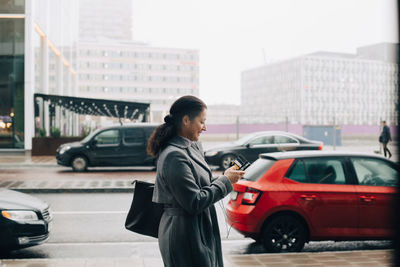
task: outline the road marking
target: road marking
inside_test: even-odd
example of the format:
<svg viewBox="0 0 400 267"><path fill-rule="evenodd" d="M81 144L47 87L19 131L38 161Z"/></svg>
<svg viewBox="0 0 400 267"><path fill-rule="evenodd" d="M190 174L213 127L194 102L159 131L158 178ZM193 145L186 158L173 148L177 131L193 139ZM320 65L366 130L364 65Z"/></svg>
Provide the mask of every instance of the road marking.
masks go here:
<svg viewBox="0 0 400 267"><path fill-rule="evenodd" d="M53 211L52 214L55 215L71 215L94 214L126 214L129 212L127 211Z"/></svg>

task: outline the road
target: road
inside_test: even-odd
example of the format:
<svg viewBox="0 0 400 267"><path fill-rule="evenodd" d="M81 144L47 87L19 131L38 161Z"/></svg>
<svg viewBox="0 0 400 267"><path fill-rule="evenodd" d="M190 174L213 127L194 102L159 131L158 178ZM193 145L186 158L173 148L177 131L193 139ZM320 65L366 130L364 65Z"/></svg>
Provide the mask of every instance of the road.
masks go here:
<svg viewBox="0 0 400 267"><path fill-rule="evenodd" d="M43 258L122 258L127 258L135 256L146 257L160 257L157 240L130 232L124 229L124 222L126 214L129 208L132 196L130 193L47 193L43 194L31 194L44 200L50 204L54 215L51 237L47 243L37 246L15 251L5 255L0 255L2 259ZM255 243L252 239L245 238L233 229L227 237L228 228L225 223L223 208L217 203L218 217L223 244L224 254L243 254L264 253L262 245ZM304 252L365 250L363 249L384 249L391 248L391 243L387 241L343 242L331 242L312 242L304 247ZM223 201L226 203L227 198Z"/></svg>

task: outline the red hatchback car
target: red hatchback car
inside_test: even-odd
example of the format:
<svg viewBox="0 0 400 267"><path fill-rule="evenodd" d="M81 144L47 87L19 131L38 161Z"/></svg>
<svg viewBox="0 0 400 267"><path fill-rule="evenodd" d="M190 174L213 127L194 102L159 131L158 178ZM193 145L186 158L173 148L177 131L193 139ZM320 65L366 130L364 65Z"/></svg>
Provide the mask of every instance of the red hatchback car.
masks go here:
<svg viewBox="0 0 400 267"><path fill-rule="evenodd" d="M226 209L229 224L244 235L262 242L269 252L300 251L306 242L314 240L366 240L391 239L394 235L394 229L391 216L394 210L393 206L398 178L399 169L398 165L378 155L319 151L300 151L296 152L271 153L263 154L247 169L243 178L235 186Z"/></svg>

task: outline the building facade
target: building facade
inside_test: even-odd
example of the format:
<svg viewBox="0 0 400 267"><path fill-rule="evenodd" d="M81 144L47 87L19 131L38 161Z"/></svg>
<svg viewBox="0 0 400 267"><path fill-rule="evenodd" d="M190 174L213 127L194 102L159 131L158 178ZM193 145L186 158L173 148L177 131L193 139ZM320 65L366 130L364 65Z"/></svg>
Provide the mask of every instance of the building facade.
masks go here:
<svg viewBox="0 0 400 267"><path fill-rule="evenodd" d="M174 100L183 95L199 95L199 55L197 50L154 47L132 42L106 42L80 42L78 46L79 95L83 97L91 97L95 96L99 98L130 101L136 101L151 104L150 121L155 122L161 122Z"/></svg>
<svg viewBox="0 0 400 267"><path fill-rule="evenodd" d="M281 123L287 121L292 124L313 125L378 125L382 119L392 124L396 123L397 113L396 109L397 101L398 65L396 64L398 44L379 44L360 48L357 54L347 54L324 52L318 52L292 59L244 71L241 78L241 108L246 120L252 123Z"/></svg>
<svg viewBox="0 0 400 267"><path fill-rule="evenodd" d="M83 41L92 41L96 40L100 41L104 39L117 40L132 40L132 0L79 0L79 39Z"/></svg>
<svg viewBox="0 0 400 267"><path fill-rule="evenodd" d="M76 55L73 51L77 41L78 26L77 21L77 10L78 6L76 0L8 0L0 2L0 66L1 70L0 77L0 149L25 149L30 150L32 146L32 138L35 134L35 126L48 129L50 121L39 121L34 119L36 113L48 113L48 103L40 103L40 109L35 109L34 98L34 93L62 93L72 95L77 94ZM59 119L54 121L60 122L64 116L59 116L63 111L57 110ZM49 78L51 72L55 73Z"/></svg>

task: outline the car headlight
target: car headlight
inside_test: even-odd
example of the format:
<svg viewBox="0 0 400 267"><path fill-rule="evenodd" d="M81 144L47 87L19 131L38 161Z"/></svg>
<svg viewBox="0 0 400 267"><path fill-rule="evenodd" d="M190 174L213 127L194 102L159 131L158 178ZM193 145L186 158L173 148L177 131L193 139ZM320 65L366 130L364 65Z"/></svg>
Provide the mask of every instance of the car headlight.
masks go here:
<svg viewBox="0 0 400 267"><path fill-rule="evenodd" d="M61 155L71 148L70 146L65 146L61 148L59 152L60 156Z"/></svg>
<svg viewBox="0 0 400 267"><path fill-rule="evenodd" d="M218 154L218 151L207 151L206 153L205 151L205 156L210 157L214 156Z"/></svg>
<svg viewBox="0 0 400 267"><path fill-rule="evenodd" d="M5 210L1 212L1 214L2 216L8 219L21 222L32 221L36 221L38 220L38 216L37 215L34 211L22 210Z"/></svg>

